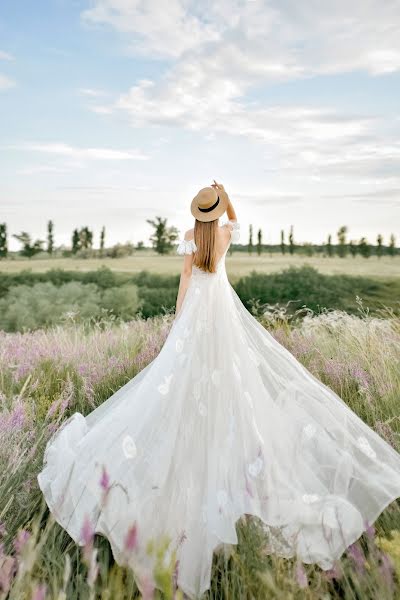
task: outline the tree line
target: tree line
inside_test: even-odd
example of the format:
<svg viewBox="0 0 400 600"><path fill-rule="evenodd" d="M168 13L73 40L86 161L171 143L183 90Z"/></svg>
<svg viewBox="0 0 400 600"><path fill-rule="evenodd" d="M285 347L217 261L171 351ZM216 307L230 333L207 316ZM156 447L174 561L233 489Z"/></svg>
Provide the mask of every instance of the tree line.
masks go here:
<svg viewBox="0 0 400 600"><path fill-rule="evenodd" d="M258 228L255 244L253 234L253 225L249 224L248 244L232 244L234 249L240 251L247 251L251 256L255 251L259 256L265 252L281 252L282 255L299 253L311 256L317 253L324 253L327 257L338 256L343 258L349 255L354 257L358 255L367 258L374 254L379 258L385 255L394 256L399 253L396 243L395 234L390 234L389 242L386 246L382 234L377 234L375 246L369 242L366 237L362 237L358 240L347 240L348 229L345 225L340 227L336 234L337 244L333 243L332 234L329 234L325 243L315 244L308 242L296 243L294 239L294 228L291 226L286 238L284 229L280 233L280 244L264 244L262 228ZM82 257L95 256L108 256L113 258L131 254L136 250L141 250L145 248L144 242L140 241L135 245L130 242L123 244L117 244L107 249L105 244L106 230L104 225L100 232L98 250L94 250L93 245L94 233L88 226L73 229L71 240L71 248L62 248L63 256L77 255ZM153 219L145 220L153 229L149 239L154 250L161 255L167 254L173 250L179 237L179 233L176 227L168 225L167 219L158 216ZM56 249L54 241L54 222L50 219L47 224L47 240L33 239L26 230L12 236L21 243L20 255L30 258L36 254L46 252L50 257L55 253ZM0 223L0 258L6 258L8 254L8 236L6 223Z"/></svg>

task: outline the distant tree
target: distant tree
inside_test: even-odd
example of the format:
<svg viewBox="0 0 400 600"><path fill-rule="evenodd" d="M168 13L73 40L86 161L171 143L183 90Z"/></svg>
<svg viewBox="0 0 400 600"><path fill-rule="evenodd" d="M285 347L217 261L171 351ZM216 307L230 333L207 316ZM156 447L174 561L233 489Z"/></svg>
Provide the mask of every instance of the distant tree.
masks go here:
<svg viewBox="0 0 400 600"><path fill-rule="evenodd" d="M306 255L309 256L313 256L314 254L314 247L312 243L310 242L304 242L303 245L304 250Z"/></svg>
<svg viewBox="0 0 400 600"><path fill-rule="evenodd" d="M54 236L53 232L54 226L52 220L49 220L47 226L47 252L51 255L52 255L54 248Z"/></svg>
<svg viewBox="0 0 400 600"><path fill-rule="evenodd" d="M1 223L0 226L0 258L6 258L8 253L7 232L7 227L6 223Z"/></svg>
<svg viewBox="0 0 400 600"><path fill-rule="evenodd" d="M167 218L156 217L154 221L149 219L146 221L154 228L154 232L150 237L153 247L157 253L162 255L170 252L173 247L173 244L178 237L178 231L176 227L172 226L167 227Z"/></svg>
<svg viewBox="0 0 400 600"><path fill-rule="evenodd" d="M330 233L328 236L326 247L327 256L332 257L333 253L332 240L332 236Z"/></svg>
<svg viewBox="0 0 400 600"><path fill-rule="evenodd" d="M43 250L43 245L45 241L38 239L33 242L29 233L25 232L21 232L20 234L13 234L13 237L17 239L22 245L22 249L20 251L21 256L26 256L30 258L34 255Z"/></svg>
<svg viewBox="0 0 400 600"><path fill-rule="evenodd" d="M347 251L346 237L347 231L348 231L346 226L341 226L338 231L337 234L339 244L337 250L338 256L342 258L346 257Z"/></svg>
<svg viewBox="0 0 400 600"><path fill-rule="evenodd" d="M257 250L258 256L260 256L262 252L262 232L261 227L258 231L257 238L258 242L257 243Z"/></svg>
<svg viewBox="0 0 400 600"><path fill-rule="evenodd" d="M371 247L366 238L362 237L359 242L358 245L359 253L365 258L369 258L371 254Z"/></svg>
<svg viewBox="0 0 400 600"><path fill-rule="evenodd" d="M349 245L349 249L350 253L354 259L357 254L358 249L357 246L353 240L350 240Z"/></svg>
<svg viewBox="0 0 400 600"><path fill-rule="evenodd" d="M101 230L100 237L100 256L102 257L104 253L105 237L105 226L103 226Z"/></svg>
<svg viewBox="0 0 400 600"><path fill-rule="evenodd" d="M282 228L281 233L281 239L280 246L282 255L284 255L286 251L286 245L284 239L284 231Z"/></svg>
<svg viewBox="0 0 400 600"><path fill-rule="evenodd" d="M253 251L253 227L250 223L249 228L249 236L248 249L248 253L251 255Z"/></svg>
<svg viewBox="0 0 400 600"><path fill-rule="evenodd" d="M93 240L93 232L86 226L80 229L79 233L80 247L84 249L87 249L92 248Z"/></svg>
<svg viewBox="0 0 400 600"><path fill-rule="evenodd" d="M80 238L78 229L74 229L73 231L72 238L72 253L76 254L80 248Z"/></svg>
<svg viewBox="0 0 400 600"><path fill-rule="evenodd" d="M396 252L396 239L394 234L391 234L390 236L390 240L388 250L388 254L393 257L395 257L394 256Z"/></svg>
<svg viewBox="0 0 400 600"><path fill-rule="evenodd" d="M294 237L293 230L293 226L292 224L290 228L289 239L289 251L292 256L294 252Z"/></svg>
<svg viewBox="0 0 400 600"><path fill-rule="evenodd" d="M142 241L138 241L136 246L137 250L143 250L144 248L144 242Z"/></svg>
<svg viewBox="0 0 400 600"><path fill-rule="evenodd" d="M377 244L376 253L378 258L381 258L383 253L383 236L380 234L378 234L377 237Z"/></svg>

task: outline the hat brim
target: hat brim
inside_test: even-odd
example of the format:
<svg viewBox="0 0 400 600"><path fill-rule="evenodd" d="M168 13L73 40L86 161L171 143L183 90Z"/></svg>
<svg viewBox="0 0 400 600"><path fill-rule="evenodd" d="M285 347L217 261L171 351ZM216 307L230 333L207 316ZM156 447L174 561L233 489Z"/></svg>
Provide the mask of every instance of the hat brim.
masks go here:
<svg viewBox="0 0 400 600"><path fill-rule="evenodd" d="M223 215L227 208L229 201L229 199L226 193L218 192L219 201L217 206L213 210L206 212L200 210L196 201L196 197L192 200L191 207L191 213L197 220L205 222L209 222L217 219Z"/></svg>

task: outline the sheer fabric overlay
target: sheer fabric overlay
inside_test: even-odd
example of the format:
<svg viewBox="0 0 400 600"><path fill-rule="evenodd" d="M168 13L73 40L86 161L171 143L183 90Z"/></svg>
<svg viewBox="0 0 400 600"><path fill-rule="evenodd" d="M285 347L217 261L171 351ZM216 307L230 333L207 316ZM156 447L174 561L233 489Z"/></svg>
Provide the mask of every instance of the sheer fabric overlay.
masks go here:
<svg viewBox="0 0 400 600"><path fill-rule="evenodd" d="M152 579L153 558L146 553L147 542L167 534L171 540L169 553L175 548L179 562L177 583L190 598L196 598L209 588L214 549L238 543L235 524L245 512L263 520L269 551L287 558L297 556L305 563L314 563L327 570L390 502L400 496L400 455L348 408L341 398L314 376L247 311L229 282L224 265L228 247L219 261L216 273L206 273L193 265L191 280L179 313L157 358L86 417L77 412L65 421L48 442L38 482L53 516L79 545L83 520L88 515L96 531L109 539L116 562L132 567L140 590L145 576ZM124 549L127 532L135 521L138 527L138 548L129 552ZM106 503L99 483L104 466L111 480ZM238 224L226 223L237 241ZM190 251L186 243L180 250Z"/></svg>

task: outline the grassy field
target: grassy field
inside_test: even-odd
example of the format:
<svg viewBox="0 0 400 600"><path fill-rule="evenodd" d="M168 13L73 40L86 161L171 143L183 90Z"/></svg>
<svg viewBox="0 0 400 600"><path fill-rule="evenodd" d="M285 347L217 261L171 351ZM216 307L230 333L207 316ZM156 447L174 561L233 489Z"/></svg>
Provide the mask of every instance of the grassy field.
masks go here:
<svg viewBox="0 0 400 600"><path fill-rule="evenodd" d="M0 498L0 600L133 600L139 597L131 571L117 565L113 559L108 541L102 536L94 536L94 525L82 522L82 535L86 545L79 548L62 528L52 519L43 503L36 476L41 469L45 442L65 418L77 411L87 415L157 356L169 331L171 321L170 317L91 328L75 324L23 334L0 333ZM229 554L217 553L213 556L211 587L202 600L376 600L397 600L400 596L400 519L399 502L394 502L385 510L376 523L353 544L330 571L323 572L317 567L268 555L268 539L257 518L237 521L238 542ZM279 341L315 375L337 392L357 414L396 449L400 451L400 421L398 411L400 376L398 368L400 344L400 320L350 316L345 313L336 312L305 319L298 328L289 321L281 320L264 322ZM163 551L154 576L165 593L154 595L150 584L143 600L184 600L175 589L174 582L179 565L163 560ZM125 552L135 552L141 548L141 522L134 537L128 528Z"/></svg>
<svg viewBox="0 0 400 600"><path fill-rule="evenodd" d="M292 265L298 267L307 264L312 265L321 272L327 274L337 274L360 275L381 278L391 278L400 276L400 257L371 257L367 259L358 256L354 258L350 257L343 259L339 258L294 256L277 254L264 254L259 257L255 254L251 256L242 252L237 252L227 256L227 271L230 279L234 280L249 273L254 270L266 273L276 272L287 268ZM109 258L99 259L78 259L66 258L44 259L38 258L28 259L6 260L0 261L0 271L7 272L15 272L28 268L38 272L45 271L54 268L70 270L87 271L95 270L103 265L120 272L136 273L145 270L155 273L166 274L179 274L182 263L182 257L176 255L160 256L150 251L144 251L129 257L114 259Z"/></svg>

